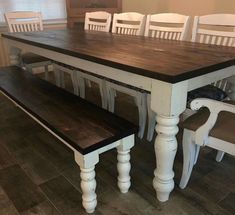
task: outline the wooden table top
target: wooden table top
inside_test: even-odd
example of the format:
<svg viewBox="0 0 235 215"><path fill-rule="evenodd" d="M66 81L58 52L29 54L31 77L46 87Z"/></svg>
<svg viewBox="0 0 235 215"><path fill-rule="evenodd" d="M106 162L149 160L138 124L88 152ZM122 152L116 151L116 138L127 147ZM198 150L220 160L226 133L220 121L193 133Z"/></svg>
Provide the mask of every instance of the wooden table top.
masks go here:
<svg viewBox="0 0 235 215"><path fill-rule="evenodd" d="M53 30L41 32L13 33L3 33L3 37L54 51L83 59L129 72L171 83L175 83L231 66L235 64L235 48L187 42L183 41L174 41L152 38L137 36L131 36L100 32L65 29L66 30Z"/></svg>

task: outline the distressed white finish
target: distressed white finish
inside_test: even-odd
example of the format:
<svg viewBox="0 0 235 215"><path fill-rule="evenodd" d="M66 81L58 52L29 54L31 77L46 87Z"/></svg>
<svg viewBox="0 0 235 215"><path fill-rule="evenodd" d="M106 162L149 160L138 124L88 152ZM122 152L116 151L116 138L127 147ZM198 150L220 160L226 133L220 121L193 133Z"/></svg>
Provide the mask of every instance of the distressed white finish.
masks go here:
<svg viewBox="0 0 235 215"><path fill-rule="evenodd" d="M22 12L18 11L16 12L11 12L5 13L5 18L10 32L14 33L17 32L28 32L39 31L43 31L42 16L40 12L28 12L26 11ZM23 64L20 60L20 53L18 53L18 56L14 54L10 56L10 61L11 65L19 65L25 67L28 71L32 73L34 68L40 67L44 67L45 71L45 79L48 80L48 75L49 65L51 65L51 61L46 61L30 64L21 65ZM16 59L15 55L16 56L18 57Z"/></svg>
<svg viewBox="0 0 235 215"><path fill-rule="evenodd" d="M159 14L148 15L147 18L145 30L145 36L171 40L185 40L188 32L190 16L187 16L175 13L161 13ZM148 107L148 124L147 141L151 141L154 133L155 123L155 118L156 116L150 107L150 99L151 95L148 95L147 103Z"/></svg>
<svg viewBox="0 0 235 215"><path fill-rule="evenodd" d="M210 136L209 133L214 126L216 122L218 115L221 111L225 111L230 112L235 114L235 106L230 104L225 103L209 99L205 99L201 98L202 99L196 99L192 101L191 106L192 110L198 110L202 107L206 107L209 109L210 113L209 117L206 122L195 131L195 132L184 128L183 143L183 148L184 160L183 171L180 183L180 186L182 189L185 188L188 182L191 175L192 170L198 155L197 148L201 146L207 146L215 149L219 151L216 159L218 162L222 160L224 152L235 156L235 144L216 138Z"/></svg>
<svg viewBox="0 0 235 215"><path fill-rule="evenodd" d="M185 40L186 38L189 26L189 21L190 17L188 16L183 15L175 13L162 13L158 14L148 15L147 18L145 32L145 36L153 37L172 40Z"/></svg>
<svg viewBox="0 0 235 215"><path fill-rule="evenodd" d="M26 51L30 50L30 51L44 56L49 58L81 69L87 71L136 87L149 91L151 91L151 108L158 116L171 121L171 126L167 126L159 120L158 124L166 129L162 132L159 138L157 138L155 142L156 150L155 149L157 167L155 171L155 186L157 197L160 201L167 201L168 197L174 186L173 175L173 171L172 167L177 147L174 133L177 127L175 117L178 117L186 108L187 91L203 86L222 79L223 78L227 78L235 74L235 66L232 66L197 77L173 84L139 75L122 70L114 68L71 56L63 54L43 48L4 38L4 40L8 45L9 48L14 47ZM173 127L174 132L171 132Z"/></svg>
<svg viewBox="0 0 235 215"><path fill-rule="evenodd" d="M129 12L125 13L119 13L118 15L116 12L113 16L112 33L122 34L129 35L143 35L144 31L145 21L145 15L139 13L133 12Z"/></svg>
<svg viewBox="0 0 235 215"><path fill-rule="evenodd" d="M139 113L139 132L138 134L139 138L143 138L146 122L147 117L146 98L146 93L143 93L127 87L121 86L117 84L110 82L107 81L106 86L107 84L108 99L108 103L109 103L108 107L109 111L114 112L115 100L116 94L117 96L116 91L119 91L126 94L131 96L134 97L136 105L137 105ZM145 15L139 13L131 12L127 12L129 13L124 13L114 14L113 20L112 33L120 34L133 35L142 35L145 23Z"/></svg>
<svg viewBox="0 0 235 215"><path fill-rule="evenodd" d="M85 24L84 29L87 30L91 30L100 31L109 32L111 23L111 14L107 12L103 11L97 11L95 12L87 12L85 15Z"/></svg>
<svg viewBox="0 0 235 215"><path fill-rule="evenodd" d="M34 120L48 131L59 140L73 151L76 163L79 165L81 172L80 174L81 178L82 200L84 201L82 203L87 213L93 213L97 204L97 200L95 191L96 187L95 172L95 166L99 161L99 156L100 154L115 148L117 148L118 154L117 158L118 162L117 166L118 170L118 186L123 194L124 193L128 192L130 185L131 185L129 173L131 168L130 159L130 150L134 145L135 139L134 135L131 135L114 142L110 144L95 150L89 153L84 155L82 154L74 148L61 137L57 134L50 128L45 125L44 123L34 116L20 104L17 103L13 100L6 94L1 91L0 92L10 100L18 107L28 115Z"/></svg>

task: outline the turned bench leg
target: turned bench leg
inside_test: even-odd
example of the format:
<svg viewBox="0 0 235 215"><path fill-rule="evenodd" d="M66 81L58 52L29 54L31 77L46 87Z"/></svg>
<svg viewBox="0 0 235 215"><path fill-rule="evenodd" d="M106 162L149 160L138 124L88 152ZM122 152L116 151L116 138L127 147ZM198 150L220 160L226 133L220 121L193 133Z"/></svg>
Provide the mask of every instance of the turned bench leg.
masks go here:
<svg viewBox="0 0 235 215"><path fill-rule="evenodd" d="M95 167L91 167L93 168L86 168L88 169L81 168L81 174L80 172L81 180L82 198L83 202L82 203L87 213L93 213L97 204L97 197L95 191L96 187L95 172Z"/></svg>
<svg viewBox="0 0 235 215"><path fill-rule="evenodd" d="M118 155L117 156L118 164L117 162L118 178L118 186L121 192L123 193L127 193L131 185L130 176L130 171L131 167L130 160L130 150L134 145L134 135L121 140L121 143L117 148Z"/></svg>
<svg viewBox="0 0 235 215"><path fill-rule="evenodd" d="M97 197L95 191L96 187L95 172L95 166L99 161L99 155L97 151L95 151L85 155L80 154L79 152L75 152L75 159L76 163L80 166L81 173L80 174L81 180L82 200L82 204L85 209L87 213L92 213L94 212L97 205Z"/></svg>

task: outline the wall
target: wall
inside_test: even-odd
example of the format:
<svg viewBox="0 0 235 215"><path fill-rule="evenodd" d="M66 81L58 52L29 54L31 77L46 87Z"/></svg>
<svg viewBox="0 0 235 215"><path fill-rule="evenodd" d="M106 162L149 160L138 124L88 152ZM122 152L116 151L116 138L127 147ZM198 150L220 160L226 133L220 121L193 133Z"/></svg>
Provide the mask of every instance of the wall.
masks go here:
<svg viewBox="0 0 235 215"><path fill-rule="evenodd" d="M196 15L200 15L214 13L235 13L235 1L233 0L123 0L123 10L124 12L129 11L136 11L142 13L148 14L148 13L171 12L175 12L193 16Z"/></svg>

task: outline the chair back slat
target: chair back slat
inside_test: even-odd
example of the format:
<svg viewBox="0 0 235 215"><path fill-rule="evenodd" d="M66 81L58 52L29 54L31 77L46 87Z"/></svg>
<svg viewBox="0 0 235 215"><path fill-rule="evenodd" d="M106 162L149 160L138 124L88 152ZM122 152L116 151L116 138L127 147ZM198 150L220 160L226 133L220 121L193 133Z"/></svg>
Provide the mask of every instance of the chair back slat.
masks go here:
<svg viewBox="0 0 235 215"><path fill-rule="evenodd" d="M192 42L196 42L221 46L235 46L235 15L233 14L212 14L210 15L200 16L196 16L194 19L192 38ZM224 79L213 83L213 85L225 91L228 91L228 80Z"/></svg>
<svg viewBox="0 0 235 215"><path fill-rule="evenodd" d="M173 40L185 40L189 25L189 16L173 13L159 13L161 14L148 15L147 18L145 32L145 36L148 36L158 38Z"/></svg>
<svg viewBox="0 0 235 215"><path fill-rule="evenodd" d="M21 32L38 31L42 31L43 29L42 20L42 16L40 12L34 12L16 11L18 12L13 12L5 13L5 18L10 32Z"/></svg>
<svg viewBox="0 0 235 215"><path fill-rule="evenodd" d="M231 14L213 14L209 15L201 16L196 16L194 19L193 31L192 42L198 42L202 43L218 45L225 46L235 46L235 42L234 44L235 38L235 15Z"/></svg>
<svg viewBox="0 0 235 215"><path fill-rule="evenodd" d="M98 11L96 12L87 12L85 16L85 22L84 29L86 30L101 31L105 32L109 32L111 23L111 14L107 12L103 11Z"/></svg>
<svg viewBox="0 0 235 215"><path fill-rule="evenodd" d="M145 15L138 13L132 12L128 12L130 13L124 13L114 14L113 19L112 33L122 34L131 35L143 35L144 31L145 19Z"/></svg>

